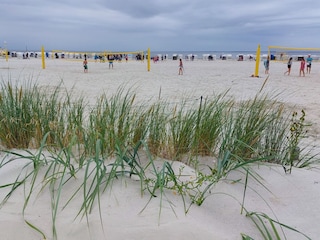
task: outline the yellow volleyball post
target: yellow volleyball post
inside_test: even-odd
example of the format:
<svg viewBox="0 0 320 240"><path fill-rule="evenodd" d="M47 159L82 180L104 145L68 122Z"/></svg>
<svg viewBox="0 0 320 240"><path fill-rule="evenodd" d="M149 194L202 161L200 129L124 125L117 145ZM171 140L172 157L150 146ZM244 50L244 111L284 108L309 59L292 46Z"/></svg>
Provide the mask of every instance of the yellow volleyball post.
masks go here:
<svg viewBox="0 0 320 240"><path fill-rule="evenodd" d="M2 53L4 53L6 61L8 61L8 54L7 43L8 42L4 41L4 49L5 47L4 52L2 50Z"/></svg>
<svg viewBox="0 0 320 240"><path fill-rule="evenodd" d="M45 54L44 47L43 45L41 49L42 61L42 69L45 69Z"/></svg>
<svg viewBox="0 0 320 240"><path fill-rule="evenodd" d="M7 62L8 60L8 51L9 50L5 49L5 58Z"/></svg>
<svg viewBox="0 0 320 240"><path fill-rule="evenodd" d="M260 45L259 43L257 48L256 55L256 59L255 72L254 76L257 77L259 77L259 72L260 56Z"/></svg>
<svg viewBox="0 0 320 240"><path fill-rule="evenodd" d="M150 48L148 48L147 55L148 55L147 62L148 71L150 71L150 58L151 60L150 53Z"/></svg>

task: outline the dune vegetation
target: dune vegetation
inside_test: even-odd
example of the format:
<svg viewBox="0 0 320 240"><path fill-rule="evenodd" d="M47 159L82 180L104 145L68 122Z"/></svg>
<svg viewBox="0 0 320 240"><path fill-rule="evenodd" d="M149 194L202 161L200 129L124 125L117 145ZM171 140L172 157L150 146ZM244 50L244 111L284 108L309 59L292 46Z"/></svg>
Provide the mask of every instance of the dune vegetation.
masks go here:
<svg viewBox="0 0 320 240"><path fill-rule="evenodd" d="M55 223L61 191L66 183L71 181L79 174L84 174L84 181L76 192L83 191L83 203L78 215L85 216L89 214L94 204L99 204L99 197L119 177L135 177L140 181L142 194L149 193L150 202L155 195L165 197L164 191L170 189L178 193L183 200L186 214L193 204L201 205L211 193L211 187L225 177L231 171L238 169L242 170L246 178L253 175L250 165L256 163L273 163L282 165L285 172L290 173L293 167L307 167L318 161L317 155L313 154L308 147L303 144L303 140L308 134L309 125L306 120L306 114L303 109L296 110L288 108L274 97L259 93L251 100L239 102L226 97L226 94L199 98L195 105L183 100L175 104L161 100L153 102L136 102L136 94L122 87L111 97L104 95L97 97L95 105L88 105L85 98L64 90L59 86L49 92L36 83L30 82L20 86L7 82L0 85L0 141L3 153L8 155L0 161L0 167L4 167L22 158L28 161L22 171L29 169L27 173L17 176L16 181L0 187L10 189L6 197L1 200L1 206L8 200L13 192L27 181L32 182L24 201L27 207L30 198L34 193L34 184L38 181L40 169L46 169L41 179L46 179L44 186L51 190L52 222L54 239L58 239ZM278 222L266 215L246 210L243 203L243 209L249 218L253 220L264 239L281 239L279 229L284 227L294 231L296 230ZM182 175L172 168L172 161L180 161L196 169L196 178L191 180L183 180ZM199 160L204 157L211 159L204 173L199 167ZM26 219L28 225L46 238L46 234ZM154 159L166 159L161 168L155 167ZM62 203L67 206L75 196L76 191L67 203ZM248 235L242 234L242 239L252 239ZM147 160L141 158L142 152ZM148 172L153 173L151 178Z"/></svg>

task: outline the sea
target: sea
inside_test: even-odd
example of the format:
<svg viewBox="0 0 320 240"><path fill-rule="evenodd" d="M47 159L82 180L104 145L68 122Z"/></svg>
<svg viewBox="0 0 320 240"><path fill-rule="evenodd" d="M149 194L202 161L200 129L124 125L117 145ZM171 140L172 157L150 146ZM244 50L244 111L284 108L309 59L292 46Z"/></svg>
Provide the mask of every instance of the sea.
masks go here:
<svg viewBox="0 0 320 240"><path fill-rule="evenodd" d="M205 54L216 55L216 56L229 55L236 56L241 54L246 55L254 55L256 54L256 50L248 51L209 51L211 50L205 51L152 51L151 49L151 55L159 55L157 54L163 55L168 54L168 56L179 55L185 56L190 55L198 56L198 58L203 58L201 57ZM268 51L261 51L261 54L268 54Z"/></svg>

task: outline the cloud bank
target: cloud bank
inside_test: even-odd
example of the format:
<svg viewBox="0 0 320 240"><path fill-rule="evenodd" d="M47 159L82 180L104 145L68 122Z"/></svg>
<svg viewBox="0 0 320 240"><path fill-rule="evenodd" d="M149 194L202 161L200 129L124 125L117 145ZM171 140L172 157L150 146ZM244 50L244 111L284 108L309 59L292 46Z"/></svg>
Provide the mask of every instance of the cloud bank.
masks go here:
<svg viewBox="0 0 320 240"><path fill-rule="evenodd" d="M6 44L9 49L38 49L43 45L48 49L89 50L108 50L117 51L145 49L149 47L154 50L254 50L259 43L264 48L270 45L280 45L294 47L319 47L320 23L320 2L315 1L281 0L258 1L252 0L219 0L215 1L209 0L155 0L151 1L137 0L122 0L116 1L94 0L90 1L76 0L27 0L2 0L0 4L2 11L0 18L1 25L0 38L0 47Z"/></svg>

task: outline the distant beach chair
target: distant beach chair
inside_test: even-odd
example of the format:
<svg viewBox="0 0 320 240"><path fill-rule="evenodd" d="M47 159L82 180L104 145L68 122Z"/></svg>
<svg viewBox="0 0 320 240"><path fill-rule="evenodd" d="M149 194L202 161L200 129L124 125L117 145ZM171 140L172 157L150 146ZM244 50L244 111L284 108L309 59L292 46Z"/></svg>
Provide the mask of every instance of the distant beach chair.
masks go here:
<svg viewBox="0 0 320 240"><path fill-rule="evenodd" d="M255 60L256 56L251 54L247 54L246 58L251 61L254 60Z"/></svg>
<svg viewBox="0 0 320 240"><path fill-rule="evenodd" d="M237 57L237 61L244 61L245 59L244 55L242 54L238 54Z"/></svg>
<svg viewBox="0 0 320 240"><path fill-rule="evenodd" d="M210 54L203 54L203 55L202 59L206 61L211 61L216 60L216 55Z"/></svg>
<svg viewBox="0 0 320 240"><path fill-rule="evenodd" d="M221 60L232 60L232 54L224 54L222 55L221 56Z"/></svg>
<svg viewBox="0 0 320 240"><path fill-rule="evenodd" d="M197 55L192 54L188 54L186 57L186 61L187 60L193 61L198 58Z"/></svg>
<svg viewBox="0 0 320 240"><path fill-rule="evenodd" d="M208 59L209 61L213 61L216 60L216 55L210 54L209 53Z"/></svg>

